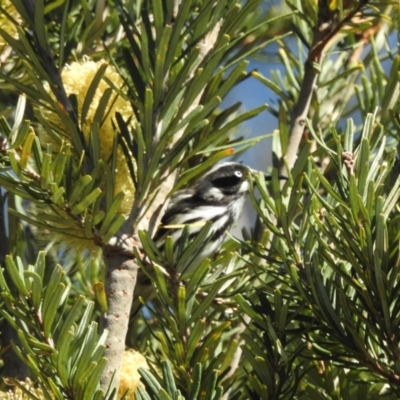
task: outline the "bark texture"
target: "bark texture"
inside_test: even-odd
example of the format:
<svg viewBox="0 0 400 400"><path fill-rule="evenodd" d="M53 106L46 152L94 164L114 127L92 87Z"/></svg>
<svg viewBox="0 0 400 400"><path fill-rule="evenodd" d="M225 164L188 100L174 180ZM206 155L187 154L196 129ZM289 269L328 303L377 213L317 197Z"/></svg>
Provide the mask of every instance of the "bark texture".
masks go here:
<svg viewBox="0 0 400 400"><path fill-rule="evenodd" d="M103 318L103 323L109 332L106 344L105 358L109 359L101 378L101 387L106 390L110 384L114 388L118 388L119 384L119 375L115 372L120 370L122 360L122 356L125 349L125 340L129 322L130 312L137 275L138 270L138 266L135 260L124 255L119 255L106 258L106 282L105 289L108 301L108 312Z"/></svg>

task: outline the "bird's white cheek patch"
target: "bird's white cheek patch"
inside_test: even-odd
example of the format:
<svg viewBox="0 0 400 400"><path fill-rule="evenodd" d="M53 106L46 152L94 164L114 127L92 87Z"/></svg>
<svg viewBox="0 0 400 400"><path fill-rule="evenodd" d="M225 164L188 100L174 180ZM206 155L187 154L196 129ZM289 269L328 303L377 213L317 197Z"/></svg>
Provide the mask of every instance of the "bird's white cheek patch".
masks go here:
<svg viewBox="0 0 400 400"><path fill-rule="evenodd" d="M239 192L242 193L247 192L249 189L249 185L248 181L244 181L243 183L242 181L240 188L239 187Z"/></svg>
<svg viewBox="0 0 400 400"><path fill-rule="evenodd" d="M224 194L221 191L221 190L215 187L209 189L207 193L208 196L213 198L215 200L220 201L224 198Z"/></svg>

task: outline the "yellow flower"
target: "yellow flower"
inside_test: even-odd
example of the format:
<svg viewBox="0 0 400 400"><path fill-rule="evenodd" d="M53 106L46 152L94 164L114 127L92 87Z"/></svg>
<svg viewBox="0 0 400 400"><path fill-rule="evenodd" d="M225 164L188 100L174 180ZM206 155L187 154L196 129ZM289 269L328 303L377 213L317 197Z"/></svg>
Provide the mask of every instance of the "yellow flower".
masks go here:
<svg viewBox="0 0 400 400"><path fill-rule="evenodd" d="M132 349L129 349L124 352L121 369L120 370L120 384L118 392L118 398L127 393L126 400L134 400L135 398L134 392L136 391L138 387L141 383L140 379L141 377L138 371L139 368L143 368L148 369L148 365L146 360L144 356L140 353Z"/></svg>
<svg viewBox="0 0 400 400"><path fill-rule="evenodd" d="M23 390L16 386L12 383L8 383L7 377L4 382L9 386L15 386L7 392L0 392L0 399L9 400L28 400L32 398L32 396L27 395ZM42 391L40 387L35 387L32 381L28 378L24 381L18 382L30 393L40 400L45 399L46 398Z"/></svg>
<svg viewBox="0 0 400 400"><path fill-rule="evenodd" d="M81 121L81 113L84 102L90 86L95 75L104 62L86 61L82 63L74 62L65 68L62 73L62 79L67 95L76 95L79 115L77 120ZM110 99L105 112L104 120L100 127L100 155L103 160L107 161L111 155L114 140L116 133L113 127L113 119L117 110L125 120L129 120L133 113L130 103L114 92ZM129 214L133 203L134 195L134 185L122 149L118 148L117 154L117 171L114 195L123 192L125 196L119 212L123 214ZM86 140L88 141L96 111L104 93L110 86L103 78L99 83L94 95L85 119L80 127ZM104 74L116 87L121 88L123 85L123 80L113 66L108 66ZM55 113L53 118L58 118Z"/></svg>
<svg viewBox="0 0 400 400"><path fill-rule="evenodd" d="M102 61L97 62L86 60L82 62L74 62L65 67L61 75L65 90L68 96L74 94L76 98L80 127L87 144L89 140L93 121L101 100L105 91L110 88L113 90L109 101L105 109L102 123L99 128L100 156L106 163L112 154L113 143L117 132L113 127L116 123L114 117L117 110L125 121L132 117L133 112L130 103L122 97L107 83L105 79L101 79L94 94L84 120L81 121L82 109L92 81L99 69L106 62ZM135 190L123 150L118 146L117 153L117 158L115 175L114 196L121 192L125 195L118 211L121 215L129 215L134 200ZM63 140L69 140L69 133L63 126L57 113L49 109L40 108L40 111L49 124L57 129ZM62 235L63 241L67 246L76 250L95 250L95 246L91 239L85 240L80 237L75 238ZM103 75L118 88L123 90L123 80L114 67L108 65ZM42 143L51 142L53 145L53 149L57 150L57 146L44 129L40 129L39 133ZM50 92L50 88L46 89Z"/></svg>
<svg viewBox="0 0 400 400"><path fill-rule="evenodd" d="M7 17L7 16L0 12L0 27L7 33L11 36L15 38L17 35L17 31L16 27ZM10 0L0 0L0 6L13 18L20 23L21 19L15 8ZM0 55L4 51L8 44L4 38L0 34Z"/></svg>

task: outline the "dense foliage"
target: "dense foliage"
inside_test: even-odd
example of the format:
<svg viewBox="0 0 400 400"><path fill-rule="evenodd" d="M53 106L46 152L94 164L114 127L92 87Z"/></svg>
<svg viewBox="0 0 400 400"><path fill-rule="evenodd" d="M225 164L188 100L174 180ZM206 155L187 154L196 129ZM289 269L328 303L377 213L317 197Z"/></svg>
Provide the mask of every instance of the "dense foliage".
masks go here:
<svg viewBox="0 0 400 400"><path fill-rule="evenodd" d="M396 2L288 0L279 6L257 0L236 1L232 0L55 1L4 0L0 2L0 174L1 196L0 256L1 374L6 378L0 387L15 386L15 398L74 399L132 398L141 373L136 399L371 399L378 396L394 400L400 395L399 332L400 311L399 102L398 6ZM198 237L175 251L169 239L161 253L151 239L172 192L189 184L218 161L255 145L271 135L274 167L270 184L260 174L249 194L259 219L243 240L231 237L212 259L196 260L192 273L181 276L175 272L203 247L209 226L205 226ZM220 104L232 88L248 79L257 79L276 94L276 103L245 111L237 104L225 109ZM279 130L250 140L236 137L237 127L245 120L268 111L278 120ZM272 53L282 66L268 77L250 69L252 57L269 62ZM154 294L133 292L139 267L152 282ZM278 181L278 174L288 176L288 181ZM136 313L138 302L146 304Z"/></svg>

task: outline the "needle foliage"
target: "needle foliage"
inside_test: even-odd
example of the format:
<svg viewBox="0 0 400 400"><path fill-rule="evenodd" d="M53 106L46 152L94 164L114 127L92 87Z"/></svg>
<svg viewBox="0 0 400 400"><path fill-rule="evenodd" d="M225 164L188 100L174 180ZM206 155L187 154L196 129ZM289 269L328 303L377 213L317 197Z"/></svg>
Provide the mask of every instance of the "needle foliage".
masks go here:
<svg viewBox="0 0 400 400"><path fill-rule="evenodd" d="M12 387L17 398L46 399L237 400L252 399L397 399L400 395L400 258L399 95L400 89L398 39L400 22L397 2L289 0L275 5L257 0L183 0L49 1L5 0L0 3L0 261L1 373L4 378L1 391ZM258 219L240 238L231 237L212 259L197 260L211 225L206 224L197 238L184 240L177 250L169 237L162 253L151 240L170 194L188 185L220 160L258 145L269 151L265 138L272 137L273 179L267 186L261 173L249 194ZM275 101L246 111L238 103L226 108L222 103L234 86L258 79L261 90L272 90ZM276 118L278 130L250 139L237 136L239 125L266 111ZM134 291L138 267L152 283L153 297ZM253 59L274 63L268 76L251 68ZM132 300L143 305L139 312L131 308ZM279 181L278 174L288 176L288 181ZM180 276L183 265L191 272Z"/></svg>

